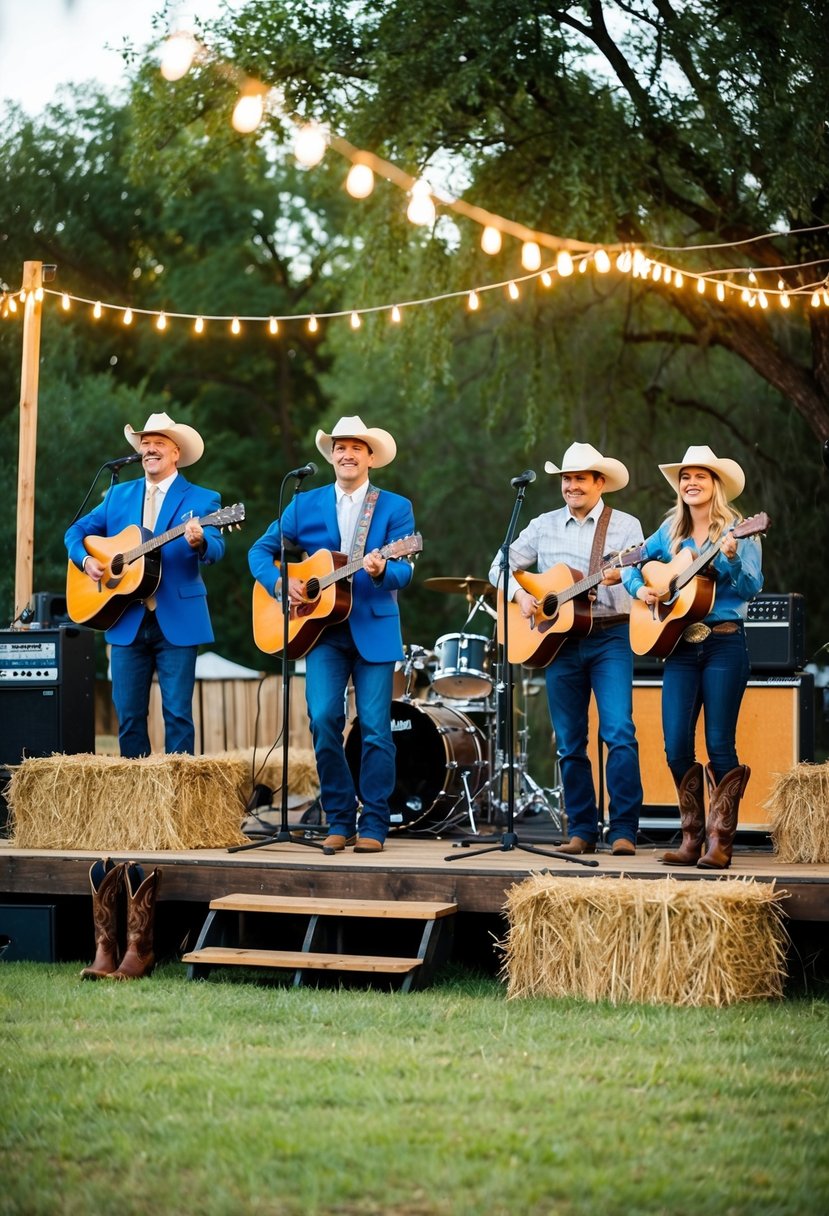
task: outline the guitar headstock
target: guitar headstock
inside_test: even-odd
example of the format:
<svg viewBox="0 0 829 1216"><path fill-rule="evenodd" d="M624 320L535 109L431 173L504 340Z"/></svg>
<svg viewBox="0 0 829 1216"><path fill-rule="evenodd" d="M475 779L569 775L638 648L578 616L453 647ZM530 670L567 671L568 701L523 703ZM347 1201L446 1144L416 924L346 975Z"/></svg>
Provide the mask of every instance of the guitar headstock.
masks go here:
<svg viewBox="0 0 829 1216"><path fill-rule="evenodd" d="M766 533L771 525L771 520L767 513L761 512L746 519L732 529L732 534L736 539L740 539Z"/></svg>
<svg viewBox="0 0 829 1216"><path fill-rule="evenodd" d="M219 510L202 519L201 524L214 526L222 530L226 527L231 529L235 524L238 529L245 518L245 507L243 503L237 503Z"/></svg>
<svg viewBox="0 0 829 1216"><path fill-rule="evenodd" d="M401 538L383 547L382 553L385 558L396 558L408 556L422 551L423 544L421 533L415 533L409 536Z"/></svg>
<svg viewBox="0 0 829 1216"><path fill-rule="evenodd" d="M638 564L646 560L644 545L634 545L618 552L605 555L602 559L602 568L619 569Z"/></svg>

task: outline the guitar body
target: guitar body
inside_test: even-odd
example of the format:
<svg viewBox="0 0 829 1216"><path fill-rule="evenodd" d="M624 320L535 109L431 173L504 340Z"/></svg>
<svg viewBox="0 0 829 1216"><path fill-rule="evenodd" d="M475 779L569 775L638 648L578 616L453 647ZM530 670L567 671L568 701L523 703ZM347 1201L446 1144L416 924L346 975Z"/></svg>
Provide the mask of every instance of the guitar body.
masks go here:
<svg viewBox="0 0 829 1216"><path fill-rule="evenodd" d="M73 622L97 629L107 629L114 625L133 602L149 598L157 590L161 576L161 555L159 550L148 553L124 566L119 560L126 551L138 547L150 537L151 533L137 525L130 525L114 537L90 536L84 540L86 551L106 568L101 582L94 582L71 562L68 563L66 588L67 612Z"/></svg>
<svg viewBox="0 0 829 1216"><path fill-rule="evenodd" d="M703 619L712 609L715 597L715 583L713 579L698 574L677 591L670 603L660 603L650 606L639 600L632 600L630 618L630 644L634 654L665 658L673 651L686 627ZM665 573L679 560L675 558L671 563L649 562L642 567L642 574L647 585L662 593L669 592L672 578ZM678 570L687 569L688 563L684 562Z"/></svg>
<svg viewBox="0 0 829 1216"><path fill-rule="evenodd" d="M319 590L319 594L309 602L297 606L291 605L288 620L287 653L291 660L300 658L307 654L325 628L346 620L351 610L351 584L342 578ZM274 654L282 651L286 641L282 603L274 598L260 583L255 582L253 592L253 630L255 645L265 653ZM341 553L322 550L302 562L288 565L289 577L303 579L311 595L316 588L307 586L314 580L323 580L347 564L347 556ZM279 562L274 562L275 580L279 570Z"/></svg>
<svg viewBox="0 0 829 1216"><path fill-rule="evenodd" d="M571 589L582 577L581 573L562 563L542 573L517 572L513 575L521 587L540 601L540 606L533 618L525 618L515 602L507 603L508 662L521 664L529 668L542 668L548 666L568 636L585 637L592 629L592 609L587 594L577 596L560 604L557 597ZM498 638L503 639L504 613L504 593L498 592Z"/></svg>

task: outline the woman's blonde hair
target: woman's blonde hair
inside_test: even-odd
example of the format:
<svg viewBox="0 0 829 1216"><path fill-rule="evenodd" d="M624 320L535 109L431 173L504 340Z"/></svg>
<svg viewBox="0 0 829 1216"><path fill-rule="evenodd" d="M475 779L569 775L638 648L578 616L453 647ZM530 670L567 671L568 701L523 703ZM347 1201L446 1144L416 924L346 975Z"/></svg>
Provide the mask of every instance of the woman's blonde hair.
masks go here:
<svg viewBox="0 0 829 1216"><path fill-rule="evenodd" d="M706 469L712 479L713 487L708 538L712 544L719 540L726 529L742 521L743 517L739 511L728 502L721 480L711 469ZM678 489L675 507L665 516L670 522L670 539L673 552L677 552L682 541L692 535L693 523L690 510L683 500Z"/></svg>

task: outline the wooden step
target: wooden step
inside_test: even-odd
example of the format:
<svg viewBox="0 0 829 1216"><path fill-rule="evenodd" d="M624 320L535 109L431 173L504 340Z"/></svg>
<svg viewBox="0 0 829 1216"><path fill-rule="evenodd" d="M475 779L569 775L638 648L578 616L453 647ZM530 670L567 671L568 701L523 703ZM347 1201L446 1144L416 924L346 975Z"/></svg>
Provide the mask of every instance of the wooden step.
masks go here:
<svg viewBox="0 0 829 1216"><path fill-rule="evenodd" d="M425 920L435 920L456 913L457 904L413 901L343 899L234 893L212 900L209 906L211 910L332 916Z"/></svg>
<svg viewBox="0 0 829 1216"><path fill-rule="evenodd" d="M182 962L212 966L228 965L264 967L292 970L317 970L371 972L391 974L406 974L421 966L421 959L363 955L318 953L298 951L251 949L223 947L205 947L186 954L182 958Z"/></svg>

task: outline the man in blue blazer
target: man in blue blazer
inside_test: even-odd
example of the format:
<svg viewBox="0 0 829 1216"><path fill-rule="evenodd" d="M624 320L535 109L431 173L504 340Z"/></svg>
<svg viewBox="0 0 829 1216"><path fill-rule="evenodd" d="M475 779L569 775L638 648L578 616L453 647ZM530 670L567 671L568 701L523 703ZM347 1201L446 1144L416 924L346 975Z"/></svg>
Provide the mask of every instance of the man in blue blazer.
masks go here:
<svg viewBox="0 0 829 1216"><path fill-rule="evenodd" d="M254 578L275 598L282 592L273 565L280 555L282 529L287 543L311 555L320 550L346 553L352 560L363 551L362 566L352 578L352 608L346 621L326 627L306 658L306 697L320 783L320 793L329 833L323 844L328 852L339 852L352 843L358 852L382 852L390 820L389 801L396 781L396 753L391 730L392 687L395 662L404 658L396 592L410 583L413 569L408 560L382 558L380 549L415 532L411 501L395 493L379 490L369 482L369 471L389 464L396 455L396 442L386 430L366 427L360 416L342 417L330 433L317 431L316 446L334 467L334 484L299 494L249 551L249 565ZM362 809L357 832L358 795L344 751L345 699L349 677L353 683L362 741L359 793ZM304 582L289 577L288 592L292 604L304 602Z"/></svg>
<svg viewBox="0 0 829 1216"><path fill-rule="evenodd" d="M120 753L125 757L138 757L151 753L147 724L152 677L155 671L159 681L165 730L165 752L193 754L195 738L192 706L198 645L214 640L201 569L221 559L225 543L218 528L202 528L199 519L220 509L220 498L214 491L189 483L177 470L197 462L204 450L203 439L193 427L176 423L165 413L154 413L141 431L123 428L128 442L141 454L145 478L111 486L101 504L71 525L64 538L70 560L97 583L103 577L104 567L83 545L85 535L116 537L126 526L138 524L157 535L185 523L184 532L161 548L162 574L156 593L146 601L133 601L105 635L111 646L111 668L114 706L118 717Z"/></svg>

